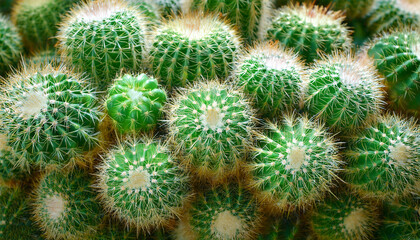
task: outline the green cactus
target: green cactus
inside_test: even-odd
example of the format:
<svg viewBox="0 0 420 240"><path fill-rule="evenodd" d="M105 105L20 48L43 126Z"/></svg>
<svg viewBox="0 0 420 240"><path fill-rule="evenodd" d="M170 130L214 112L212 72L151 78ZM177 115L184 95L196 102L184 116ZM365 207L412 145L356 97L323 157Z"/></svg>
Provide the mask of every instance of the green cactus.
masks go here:
<svg viewBox="0 0 420 240"><path fill-rule="evenodd" d="M23 39L25 47L32 49L40 49L45 48L48 46L52 46L56 43L55 37L58 30L58 25L67 11L79 0L20 0L13 6L12 19Z"/></svg>
<svg viewBox="0 0 420 240"><path fill-rule="evenodd" d="M329 54L338 51L349 49L351 43L350 32L342 22L344 18L340 12L331 11L324 7L308 5L298 5L292 6L286 6L277 11L273 20L266 33L266 38L273 40L278 40L282 45L295 49L307 63L311 63L316 59L320 59L321 53Z"/></svg>
<svg viewBox="0 0 420 240"><path fill-rule="evenodd" d="M166 101L166 95L165 91L159 88L157 80L153 78L149 77L145 74L141 74L136 76L126 74L114 82L109 91L109 94L106 103L108 115L113 119L118 130L122 133L143 131L147 131L155 127L162 113L162 108Z"/></svg>
<svg viewBox="0 0 420 240"><path fill-rule="evenodd" d="M364 17L368 12L373 4L375 0L320 0L316 2L318 4L326 6L331 5L332 9L338 11L343 11L347 19L351 20Z"/></svg>
<svg viewBox="0 0 420 240"><path fill-rule="evenodd" d="M55 67L47 65L25 67L20 71L9 77L0 94L0 114L3 118L3 125L8 136L9 145L17 155L17 164L24 169L33 166L44 168L51 167L61 168L66 166L71 167L78 162L82 163L84 159L77 159L83 151L88 150L96 145L96 129L100 113L96 104L95 94L80 76L63 66Z"/></svg>
<svg viewBox="0 0 420 240"><path fill-rule="evenodd" d="M303 98L305 81L304 74L305 68L296 55L291 52L281 49L277 44L269 43L263 43L252 48L238 61L235 72L235 77L238 85L242 87L245 93L249 95L254 102L256 108L261 115L271 117L277 116L286 110L291 110L297 107Z"/></svg>
<svg viewBox="0 0 420 240"><path fill-rule="evenodd" d="M388 89L388 93L390 100L392 106L397 109L420 116L420 32L408 30L400 30L389 34L385 34L372 42L367 51L368 55L372 57L379 72L385 76Z"/></svg>
<svg viewBox="0 0 420 240"><path fill-rule="evenodd" d="M259 240L289 240L298 239L297 237L299 220L297 220L291 217L290 218L280 217L281 218L276 217L276 218L273 217L269 219L270 223L270 228L268 232L264 234L258 235L260 236L256 239Z"/></svg>
<svg viewBox="0 0 420 240"><path fill-rule="evenodd" d="M97 200L96 194L91 187L93 182L90 176L86 173L78 169L74 169L72 172L64 173L56 171L43 176L38 185L34 190L33 211L36 224L43 230L45 238L50 239L92 239L87 237L94 235L103 217L103 211Z"/></svg>
<svg viewBox="0 0 420 240"><path fill-rule="evenodd" d="M311 218L311 225L314 232L320 240L333 240L338 239L343 240L366 239L372 239L373 236L378 225L379 215L377 207L371 202L359 198L359 197L341 193L336 196L332 196L324 200L319 202L313 212Z"/></svg>
<svg viewBox="0 0 420 240"><path fill-rule="evenodd" d="M416 180L420 179L420 128L416 124L414 119L407 120L391 114L387 114L382 116L374 123L359 133L352 137L349 143L348 149L344 154L348 160L348 165L344 172L345 172L344 180L354 189L362 194L373 198L382 199L392 199L400 197L410 186L414 187Z"/></svg>
<svg viewBox="0 0 420 240"><path fill-rule="evenodd" d="M228 20L237 27L243 39L245 39L247 43L249 43L260 38L263 31L267 26L269 22L271 4L272 0L189 0L187 6L183 6L187 9L195 11L198 10L219 14L224 18Z"/></svg>
<svg viewBox="0 0 420 240"><path fill-rule="evenodd" d="M308 87L305 102L308 113L324 122L335 131L345 132L352 132L366 125L372 120L376 118L382 108L384 95L381 89L381 78L370 60L361 56L355 57L345 54L329 56L328 58L323 61L317 62L310 74Z"/></svg>
<svg viewBox="0 0 420 240"><path fill-rule="evenodd" d="M108 211L114 213L117 217L138 230L143 229L148 230L154 227L164 226L170 220L179 215L185 201L189 200L189 191L188 178L175 163L173 158L165 145L146 137L139 138L141 139L129 138L108 152L104 158L104 162L99 168L97 186L100 193L100 198Z"/></svg>
<svg viewBox="0 0 420 240"><path fill-rule="evenodd" d="M77 8L73 9L67 18L62 24L58 36L60 50L68 61L82 71L87 73L94 81L100 90L106 89L111 80L123 69L135 71L139 70L143 57L145 42L145 36L148 32L148 18L134 8L119 0L96 0L79 5Z"/></svg>
<svg viewBox="0 0 420 240"><path fill-rule="evenodd" d="M19 60L20 55L22 51L22 43L16 28L10 21L10 20L5 17L0 13L0 75L4 74L9 70L11 66L15 65Z"/></svg>
<svg viewBox="0 0 420 240"><path fill-rule="evenodd" d="M262 134L257 134L257 144L253 152L254 161L249 164L249 168L252 172L252 184L259 192L259 198L264 202L271 211L278 212L289 212L296 209L304 209L311 205L327 191L337 177L336 175L341 163L338 158L337 149L337 144L321 125L311 121L306 117L299 117L292 115L285 117L281 123L277 124L269 122L265 125L266 131Z"/></svg>
<svg viewBox="0 0 420 240"><path fill-rule="evenodd" d="M180 163L190 168L194 173L200 177L209 179L215 181L221 180L227 176L238 171L246 157L245 153L251 141L251 129L254 124L252 111L247 101L241 92L225 84L214 82L203 82L181 92L175 98L169 110L169 134L176 147L177 151L181 150L182 157L180 159Z"/></svg>
<svg viewBox="0 0 420 240"><path fill-rule="evenodd" d="M222 79L227 77L231 72L240 44L234 30L227 24L219 20L213 16L205 16L189 14L184 16L175 18L166 22L154 32L153 45L150 50L150 67L153 71L155 76L170 90L174 87L183 87L187 84L204 78L209 79L218 78Z"/></svg>
<svg viewBox="0 0 420 240"><path fill-rule="evenodd" d="M152 27L159 22L160 14L158 5L153 1L147 0L126 0L129 4L129 5L134 7L142 14L146 17L148 18L148 22L150 23L150 27Z"/></svg>

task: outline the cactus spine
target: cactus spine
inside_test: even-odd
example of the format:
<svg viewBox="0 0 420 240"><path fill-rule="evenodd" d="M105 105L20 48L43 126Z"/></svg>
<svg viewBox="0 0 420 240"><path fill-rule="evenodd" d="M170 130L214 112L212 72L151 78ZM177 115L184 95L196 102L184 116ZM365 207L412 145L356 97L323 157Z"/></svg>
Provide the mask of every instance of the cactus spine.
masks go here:
<svg viewBox="0 0 420 240"><path fill-rule="evenodd" d="M20 54L22 51L22 45L20 37L15 26L11 23L9 19L0 14L0 37L1 35L0 42L0 75L4 74L9 70L11 66L15 65L18 62Z"/></svg>

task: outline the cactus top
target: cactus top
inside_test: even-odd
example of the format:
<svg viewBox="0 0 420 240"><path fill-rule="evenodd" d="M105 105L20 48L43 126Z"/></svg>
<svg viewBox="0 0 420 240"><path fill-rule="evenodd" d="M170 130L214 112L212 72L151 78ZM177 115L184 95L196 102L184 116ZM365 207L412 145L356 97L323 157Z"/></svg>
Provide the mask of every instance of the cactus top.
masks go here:
<svg viewBox="0 0 420 240"><path fill-rule="evenodd" d="M97 21L102 21L110 17L119 12L125 11L130 9L127 4L121 1L115 0L97 0L88 5L77 8L76 13L71 15L71 19L74 21L82 21L87 23Z"/></svg>

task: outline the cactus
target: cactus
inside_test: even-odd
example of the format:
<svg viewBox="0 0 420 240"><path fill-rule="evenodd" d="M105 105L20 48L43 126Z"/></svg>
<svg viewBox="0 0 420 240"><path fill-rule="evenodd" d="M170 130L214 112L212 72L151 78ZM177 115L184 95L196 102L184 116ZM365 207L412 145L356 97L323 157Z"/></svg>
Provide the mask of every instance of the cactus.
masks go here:
<svg viewBox="0 0 420 240"><path fill-rule="evenodd" d="M143 229L148 230L154 227L158 227L166 225L171 219L179 215L185 201L189 200L189 194L188 177L175 164L173 158L165 145L146 137L138 139L134 138L129 138L108 152L104 158L104 162L99 168L97 187L100 193L100 198L107 210L113 213L129 225L137 228L137 230Z"/></svg>
<svg viewBox="0 0 420 240"><path fill-rule="evenodd" d="M58 29L57 25L59 24L65 14L78 0L20 0L14 5L12 13L12 19L23 39L25 47L32 49L41 49L54 45L56 36Z"/></svg>
<svg viewBox="0 0 420 240"><path fill-rule="evenodd" d="M268 232L264 234L258 235L260 236L256 239L259 240L289 240L298 239L297 237L299 220L293 219L292 217L290 218L280 217L282 218L276 218L272 217L274 218L269 219L270 224L270 228Z"/></svg>
<svg viewBox="0 0 420 240"><path fill-rule="evenodd" d="M368 55L372 57L379 72L385 76L390 100L391 104L395 109L399 109L414 115L420 116L420 32L416 31L402 30L387 34L385 34L373 41L367 50Z"/></svg>
<svg viewBox="0 0 420 240"><path fill-rule="evenodd" d="M146 131L155 127L161 115L163 105L166 101L166 94L164 90L158 88L158 83L156 79L149 77L145 74L134 76L126 74L114 82L109 91L109 94L106 103L108 115L113 119L116 126L121 133L134 132L142 130Z"/></svg>
<svg viewBox="0 0 420 240"><path fill-rule="evenodd" d="M279 9L267 30L266 37L271 40L279 40L282 45L295 49L308 64L319 58L321 52L328 54L338 51L345 50L350 47L351 41L349 36L350 32L342 22L345 17L339 12L331 11L324 7L298 4L294 6L287 6Z"/></svg>
<svg viewBox="0 0 420 240"><path fill-rule="evenodd" d="M311 205L327 191L337 177L336 175L341 163L337 154L337 144L321 125L315 122L308 120L306 116L300 117L292 115L288 115L279 124L268 122L265 126L266 130L263 134L257 133L257 144L253 152L253 162L249 163L249 168L252 172L252 180L251 185L259 191L259 197L267 206L272 212L289 212L296 209L304 209Z"/></svg>
<svg viewBox="0 0 420 240"><path fill-rule="evenodd" d="M282 50L277 44L269 43L265 43L257 45L249 50L246 55L238 61L235 72L235 79L237 79L237 84L243 88L244 92L248 94L255 103L255 107L261 115L266 116L273 117L277 116L286 110L291 110L297 107L301 101L304 93L303 87L305 84L304 72L305 68L297 56L289 51Z"/></svg>
<svg viewBox="0 0 420 240"><path fill-rule="evenodd" d="M336 196L332 196L324 200L319 202L311 217L311 225L314 232L320 240L331 240L340 239L344 240L363 239L372 239L374 233L378 225L378 219L379 215L378 210L374 204L366 200L361 199L356 196L349 195L344 193Z"/></svg>
<svg viewBox="0 0 420 240"><path fill-rule="evenodd" d="M260 38L263 31L268 26L269 21L271 5L272 0L189 0L184 8L191 10L198 10L220 14L223 17L228 20L237 27L243 39L245 39L247 43L249 43Z"/></svg>
<svg viewBox="0 0 420 240"><path fill-rule="evenodd" d="M351 138L348 148L345 155L349 162L345 172L344 180L354 189L366 196L379 199L391 199L401 197L408 186L414 186L416 180L420 178L420 128L416 124L414 119L407 120L391 114L387 114L382 116L373 124Z"/></svg>
<svg viewBox="0 0 420 240"><path fill-rule="evenodd" d="M209 79L218 78L222 79L227 77L232 69L233 62L236 60L236 56L239 49L239 41L233 29L227 24L219 20L213 16L203 16L195 14L189 14L184 16L175 18L164 23L154 32L153 45L150 50L150 67L153 71L155 76L170 90L174 87L182 87L189 83L199 80L203 78Z"/></svg>
<svg viewBox="0 0 420 240"><path fill-rule="evenodd" d="M144 53L145 37L149 24L147 17L138 12L134 7L130 7L125 3L118 0L97 0L82 4L75 8L71 12L61 25L58 37L60 50L68 61L82 71L88 73L94 80L96 84L101 90L106 89L111 80L123 69L135 71L139 70Z"/></svg>
<svg viewBox="0 0 420 240"><path fill-rule="evenodd" d="M134 7L135 8L142 14L146 17L150 25L150 27L152 27L159 22L160 14L158 7L158 6L154 1L146 0L126 0L129 4L129 5Z"/></svg>
<svg viewBox="0 0 420 240"><path fill-rule="evenodd" d="M36 224L43 230L45 239L91 239L89 237L94 235L103 217L103 211L100 205L96 199L96 194L90 186L93 184L92 180L88 174L78 169L75 169L71 172L67 173L57 172L52 172L42 177L38 185L34 190L33 211Z"/></svg>
<svg viewBox="0 0 420 240"><path fill-rule="evenodd" d="M181 92L175 98L170 107L169 114L169 135L174 141L177 151L181 150L181 154L180 163L190 168L197 175L202 178L218 181L229 175L237 172L245 159L245 155L247 148L250 144L251 130L254 124L253 114L247 101L241 92L227 85L215 82L203 82Z"/></svg>
<svg viewBox="0 0 420 240"><path fill-rule="evenodd" d="M50 65L25 67L8 79L0 94L0 113L3 117L3 125L8 135L9 145L17 155L17 164L23 169L33 166L42 168L53 167L71 167L78 162L83 163L82 159L77 159L83 151L91 149L96 143L96 128L100 113L96 105L96 98L94 93L80 76L64 66L54 68Z"/></svg>
<svg viewBox="0 0 420 240"><path fill-rule="evenodd" d="M9 70L11 66L15 65L18 62L20 54L22 51L22 44L16 28L7 18L0 14L0 71L0 75L4 74Z"/></svg>
<svg viewBox="0 0 420 240"><path fill-rule="evenodd" d="M316 64L309 77L309 81L306 99L305 100L306 108L310 115L320 119L335 131L348 132L352 132L366 125L377 117L383 105L383 96L381 79L372 63L368 58L361 57L355 57L345 54L329 56L328 58L323 61Z"/></svg>
<svg viewBox="0 0 420 240"><path fill-rule="evenodd" d="M18 181L26 178L28 174L27 172L21 170L20 168L16 167L16 163L17 155L9 145L8 142L8 136L4 133L0 132L0 185L7 185L15 183L16 179Z"/></svg>
<svg viewBox="0 0 420 240"><path fill-rule="evenodd" d="M371 7L374 3L375 0L321 0L316 2L318 4L326 6L331 5L333 9L339 11L343 11L347 19L351 20L364 17L368 12Z"/></svg>
<svg viewBox="0 0 420 240"><path fill-rule="evenodd" d="M60 56L58 54L55 48L50 48L40 51L36 52L34 55L29 58L26 58L26 65L35 65L50 64L56 67L60 66L61 63L63 63Z"/></svg>

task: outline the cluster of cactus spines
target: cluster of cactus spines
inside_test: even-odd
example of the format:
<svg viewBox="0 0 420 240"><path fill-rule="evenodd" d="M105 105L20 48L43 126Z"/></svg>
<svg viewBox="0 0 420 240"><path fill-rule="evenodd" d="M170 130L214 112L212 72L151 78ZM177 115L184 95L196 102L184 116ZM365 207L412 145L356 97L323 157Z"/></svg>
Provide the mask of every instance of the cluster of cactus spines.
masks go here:
<svg viewBox="0 0 420 240"><path fill-rule="evenodd" d="M19 60L20 55L23 49L21 39L16 28L9 19L4 16L0 14L0 34L1 38L0 39L0 75L5 74L10 68L10 67L15 65Z"/></svg>
<svg viewBox="0 0 420 240"><path fill-rule="evenodd" d="M91 187L93 182L89 174L79 169L75 169L67 174L59 171L54 171L42 177L34 191L33 207L34 219L36 223L43 231L43 236L47 239L89 239L96 231L102 220L104 214L102 208L97 200L97 196Z"/></svg>
<svg viewBox="0 0 420 240"><path fill-rule="evenodd" d="M374 34L386 31L399 26L411 26L416 27L420 26L420 0L376 0L366 17L367 21L367 26L369 30L370 34Z"/></svg>
<svg viewBox="0 0 420 240"><path fill-rule="evenodd" d="M201 10L201 11L219 14L228 20L237 27L242 37L248 43L258 39L266 28L269 22L271 4L271 0L188 0L184 7L186 10L193 11Z"/></svg>
<svg viewBox="0 0 420 240"><path fill-rule="evenodd" d="M30 49L41 49L47 47L48 45L52 46L56 42L55 37L58 30L58 25L67 11L78 1L76 0L20 0L13 6L12 19L21 35L25 46Z"/></svg>
<svg viewBox="0 0 420 240"><path fill-rule="evenodd" d="M211 79L216 78L223 79L227 77L232 69L238 51L240 47L239 40L231 26L225 23L213 16L208 15L204 16L196 13L192 13L166 21L153 34L153 42L149 53L150 57L150 64L155 76L169 89L176 87L183 87L192 82L204 79Z"/></svg>
<svg viewBox="0 0 420 240"><path fill-rule="evenodd" d="M257 239L258 240L288 240L299 239L297 238L298 230L298 226L300 222L299 219L296 219L293 217L288 218L284 217L273 217L269 219L270 224L267 224L271 227L269 229L266 233L261 234Z"/></svg>
<svg viewBox="0 0 420 240"><path fill-rule="evenodd" d="M235 73L237 84L243 88L243 91L251 97L259 114L265 116L277 116L282 112L286 110L291 110L297 108L302 101L306 79L304 74L305 68L296 54L282 49L275 43L266 43L257 45L249 50L244 56L240 58L236 66Z"/></svg>
<svg viewBox="0 0 420 240"><path fill-rule="evenodd" d="M344 180L354 189L363 195L379 199L392 199L401 197L409 186L414 186L420 177L420 129L414 119L407 120L395 115L387 114L380 117L377 121L354 136L349 141L348 149L344 154L348 161L348 165L344 171Z"/></svg>
<svg viewBox="0 0 420 240"><path fill-rule="evenodd" d="M58 35L59 43L59 48L66 60L82 71L87 73L94 81L101 90L105 89L114 77L123 69L135 71L140 69L143 57L145 44L145 37L148 32L148 18L133 7L120 0L97 0L81 4L72 10L62 24Z"/></svg>
<svg viewBox="0 0 420 240"><path fill-rule="evenodd" d="M391 105L396 109L403 110L414 115L420 116L420 31L410 30L402 30L385 34L373 41L367 49L368 55L372 57L379 72L385 76L388 94Z"/></svg>
<svg viewBox="0 0 420 240"><path fill-rule="evenodd" d="M314 116L324 122L335 131L346 132L350 132L366 125L377 117L384 103L383 101L384 95L382 91L382 78L377 72L369 58L362 56L355 57L350 54L345 53L330 56L322 61L317 62L311 71L305 99L306 109L311 116Z"/></svg>
<svg viewBox="0 0 420 240"><path fill-rule="evenodd" d="M324 7L309 5L298 5L284 7L277 11L269 27L267 28L266 37L271 40L277 40L284 46L292 48L301 55L301 56L308 64L321 57L321 53L330 54L334 52L348 49L351 43L350 32L343 23L344 15L340 12L331 11Z"/></svg>
<svg viewBox="0 0 420 240"><path fill-rule="evenodd" d="M251 130L254 125L254 120L253 113L247 100L241 92L229 85L213 81L211 82L202 82L188 89L181 91L174 99L169 110L169 134L176 146L177 151L181 149L181 154L180 163L186 166L200 177L209 178L213 181L220 181L228 175L237 173L246 157L246 152L248 147L251 143Z"/></svg>
<svg viewBox="0 0 420 240"><path fill-rule="evenodd" d="M336 196L331 196L323 201L320 201L314 210L311 217L311 226L314 232L320 240L329 240L340 239L344 240L365 239L371 239L375 231L379 224L379 213L377 208L374 203L360 198L356 196L341 193Z"/></svg>
<svg viewBox="0 0 420 240"><path fill-rule="evenodd" d="M252 172L252 180L251 185L259 191L258 195L261 200L266 203L268 209L274 212L289 212L296 209L305 209L309 207L313 204L315 200L322 198L324 193L332 186L334 180L338 178L336 174L340 169L341 162L337 154L338 149L337 144L321 125L308 119L306 116L300 117L293 115L287 115L279 124L268 122L266 125L266 131L263 133L257 133L257 142L256 146L253 150L253 162L249 163L249 167Z"/></svg>
<svg viewBox="0 0 420 240"><path fill-rule="evenodd" d="M39 66L25 66L18 72L8 78L0 94L0 102L3 125L8 137L8 143L17 156L18 165L26 170L30 165L43 168L52 167L71 167L78 162L83 163L82 159L77 159L83 151L88 150L96 145L96 127L98 123L100 113L96 104L96 97L94 92L80 75L63 66L55 67L47 65Z"/></svg>
<svg viewBox="0 0 420 240"><path fill-rule="evenodd" d="M157 122L162 114L162 110L167 98L165 91L159 88L157 80L143 73L143 74L133 76L129 74L124 75L120 78L116 79L109 91L106 103L107 113L113 120L118 130L122 133L145 131L152 129L156 126Z"/></svg>
<svg viewBox="0 0 420 240"><path fill-rule="evenodd" d="M100 198L108 211L114 214L129 225L139 230L143 229L147 230L166 225L168 221L179 215L185 202L189 199L189 187L188 178L176 164L174 159L165 145L147 137L143 137L138 139L132 137L125 140L107 153L104 157L104 163L100 165L98 176L97 187L100 193Z"/></svg>

